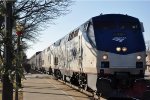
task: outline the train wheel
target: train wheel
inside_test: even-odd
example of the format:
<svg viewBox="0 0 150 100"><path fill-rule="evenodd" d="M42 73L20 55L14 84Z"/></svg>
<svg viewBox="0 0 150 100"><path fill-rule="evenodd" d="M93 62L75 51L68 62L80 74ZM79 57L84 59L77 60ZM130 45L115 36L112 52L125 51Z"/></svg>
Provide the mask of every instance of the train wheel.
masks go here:
<svg viewBox="0 0 150 100"><path fill-rule="evenodd" d="M147 68L150 73L150 66L147 67Z"/></svg>
<svg viewBox="0 0 150 100"><path fill-rule="evenodd" d="M80 88L84 89L85 90L89 89L88 88L87 82L87 78L86 74L80 74L79 76L79 80L78 78Z"/></svg>
<svg viewBox="0 0 150 100"><path fill-rule="evenodd" d="M52 68L49 68L49 70L48 74L51 75L52 75L53 71L52 73Z"/></svg>
<svg viewBox="0 0 150 100"><path fill-rule="evenodd" d="M66 75L63 75L63 81L66 82Z"/></svg>
<svg viewBox="0 0 150 100"><path fill-rule="evenodd" d="M62 77L62 75L60 71L58 70L56 70L56 76L54 76L58 79L61 79Z"/></svg>
<svg viewBox="0 0 150 100"><path fill-rule="evenodd" d="M86 83L84 86L84 90L87 91L88 89L88 85Z"/></svg>
<svg viewBox="0 0 150 100"><path fill-rule="evenodd" d="M110 82L107 80L103 79L99 80L98 78L96 85L97 83L97 92L100 93L101 93L101 95L105 97L109 97L111 92L112 92L112 90Z"/></svg>

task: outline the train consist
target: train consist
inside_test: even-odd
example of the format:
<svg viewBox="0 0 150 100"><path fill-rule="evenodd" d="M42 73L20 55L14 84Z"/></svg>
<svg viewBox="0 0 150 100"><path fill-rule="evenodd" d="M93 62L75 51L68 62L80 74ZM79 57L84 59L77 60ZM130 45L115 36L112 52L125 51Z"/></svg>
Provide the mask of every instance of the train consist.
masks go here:
<svg viewBox="0 0 150 100"><path fill-rule="evenodd" d="M95 91L99 94L99 93L107 97L114 95L119 91L119 95L129 97L131 96L139 98L142 94L142 92L137 92L146 89L143 85L139 87L139 80L144 78L146 63L145 59L146 57L146 49L144 40L143 35L144 28L142 23L136 18L128 15L116 14L105 14L93 17L83 24L42 51L37 53L30 59L30 63L34 69L42 70L42 71L51 73L57 78L65 80L63 81L68 81L73 84L80 86L81 88L88 89Z"/></svg>

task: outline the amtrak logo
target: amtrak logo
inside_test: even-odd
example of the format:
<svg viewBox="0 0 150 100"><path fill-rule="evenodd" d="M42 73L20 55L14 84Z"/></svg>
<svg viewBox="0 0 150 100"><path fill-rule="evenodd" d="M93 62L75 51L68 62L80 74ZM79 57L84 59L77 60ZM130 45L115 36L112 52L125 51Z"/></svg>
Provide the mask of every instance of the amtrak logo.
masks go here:
<svg viewBox="0 0 150 100"><path fill-rule="evenodd" d="M124 37L114 37L112 40L116 41L121 43L122 42L126 39L128 38Z"/></svg>

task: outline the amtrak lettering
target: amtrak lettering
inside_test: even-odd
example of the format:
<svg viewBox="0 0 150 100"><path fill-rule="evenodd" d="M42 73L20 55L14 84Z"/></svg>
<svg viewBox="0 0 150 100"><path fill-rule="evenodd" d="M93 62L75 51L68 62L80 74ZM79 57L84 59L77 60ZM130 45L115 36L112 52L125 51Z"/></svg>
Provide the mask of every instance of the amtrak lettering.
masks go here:
<svg viewBox="0 0 150 100"><path fill-rule="evenodd" d="M114 37L112 40L119 42L122 42L126 39L128 38L125 37Z"/></svg>

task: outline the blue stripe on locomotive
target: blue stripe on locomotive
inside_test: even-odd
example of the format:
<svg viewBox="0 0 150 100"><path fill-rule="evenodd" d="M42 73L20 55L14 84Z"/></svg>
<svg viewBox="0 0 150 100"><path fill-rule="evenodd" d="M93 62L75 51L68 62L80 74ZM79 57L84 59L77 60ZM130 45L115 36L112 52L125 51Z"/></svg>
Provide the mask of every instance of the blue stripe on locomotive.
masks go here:
<svg viewBox="0 0 150 100"><path fill-rule="evenodd" d="M103 15L95 17L92 18L93 23L94 27L94 31L96 44L97 49L103 51L119 54L123 54L124 55L137 52L145 51L145 45L144 40L140 26L140 23L138 19L130 16L118 14L110 14L106 15ZM122 30L119 28L120 22L124 22L137 23L139 29L135 30L126 29ZM127 52L122 52L124 51L118 52L116 51L116 47L125 47L127 48ZM104 26L106 24L110 26L111 29L101 29L97 27L101 27L101 22ZM118 34L123 34L120 36L116 35ZM102 23L102 22L106 22L107 23ZM115 27L117 28L112 28Z"/></svg>

